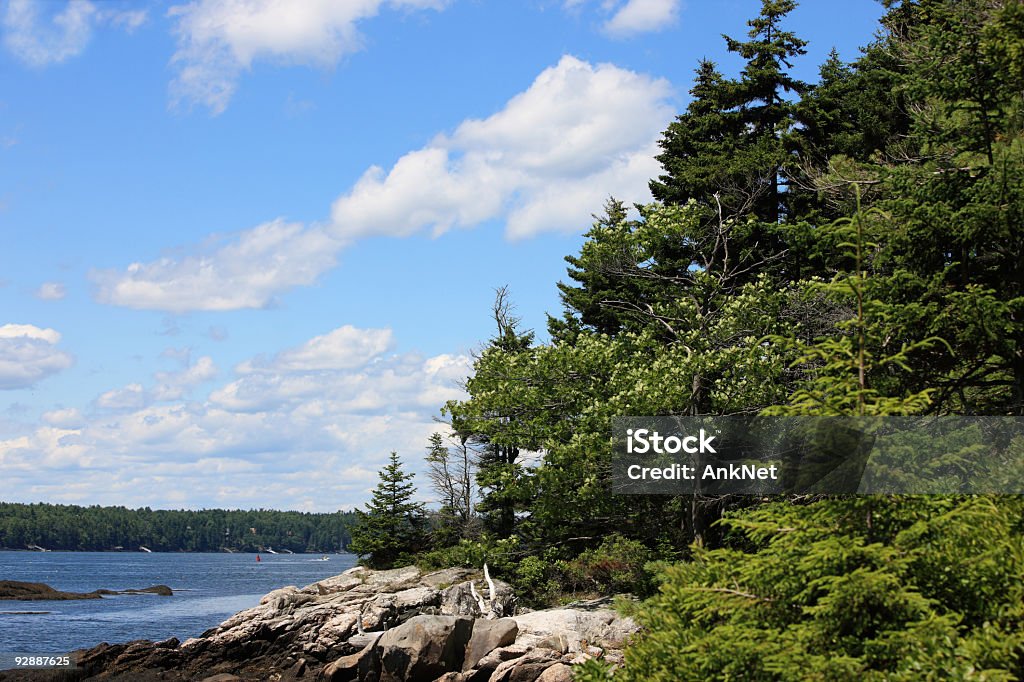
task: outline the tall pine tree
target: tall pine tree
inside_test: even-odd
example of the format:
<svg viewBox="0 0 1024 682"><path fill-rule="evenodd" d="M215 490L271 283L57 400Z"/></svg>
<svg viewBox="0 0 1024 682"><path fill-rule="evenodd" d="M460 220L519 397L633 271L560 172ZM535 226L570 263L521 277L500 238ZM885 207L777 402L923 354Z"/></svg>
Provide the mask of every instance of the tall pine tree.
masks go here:
<svg viewBox="0 0 1024 682"><path fill-rule="evenodd" d="M786 213L784 192L786 165L789 155L787 138L794 123L794 105L784 97L788 93L802 94L807 85L789 75L793 57L804 54L806 42L781 28L782 21L795 7L795 0L763 0L760 15L749 21L748 41L740 41L724 35L728 50L747 60L738 80L725 79L710 61L701 61L692 93L694 98L686 112L668 127L660 143L663 153L657 157L666 172L650 184L652 194L662 202L678 204L692 200L716 213L720 210L728 217L754 216L768 223L777 223Z"/></svg>
<svg viewBox="0 0 1024 682"><path fill-rule="evenodd" d="M380 480L365 511L357 510L357 524L352 530L352 541L348 549L360 555L368 566L378 569L391 568L410 559L411 555L422 548L425 535L426 518L422 503L412 502L416 487L411 482L414 474L404 472L397 453L391 452L389 463L378 473Z"/></svg>

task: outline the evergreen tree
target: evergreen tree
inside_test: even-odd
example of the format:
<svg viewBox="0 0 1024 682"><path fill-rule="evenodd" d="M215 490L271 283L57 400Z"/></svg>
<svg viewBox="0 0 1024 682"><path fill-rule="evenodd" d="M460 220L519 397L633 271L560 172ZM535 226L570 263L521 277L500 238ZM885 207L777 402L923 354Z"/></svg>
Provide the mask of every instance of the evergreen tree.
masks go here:
<svg viewBox="0 0 1024 682"><path fill-rule="evenodd" d="M533 332L519 330L520 319L514 315L506 287L498 289L492 311L496 326L496 334L474 364L474 374L467 382L466 389L472 394L487 394L491 400L474 402L450 401L444 409L452 417L452 426L461 437L472 441L478 452L476 477L480 498L476 508L481 515L484 529L502 539L512 534L516 520L516 511L526 504L530 496L526 470L519 459L522 450L531 448L536 439L521 428L528 422L522 415L529 408L517 400L518 392L504 390L510 380L514 382L527 365L532 354Z"/></svg>
<svg viewBox="0 0 1024 682"><path fill-rule="evenodd" d="M669 125L658 145L664 150L657 158L666 172L650 184L652 194L660 201L671 204L683 204L692 199L702 206L714 207L714 194L718 193L728 211L735 211L741 206L747 193L750 171L742 154L744 133L740 114L733 103L736 82L725 79L713 61L705 59L699 63L694 84L690 92L693 98L686 112Z"/></svg>
<svg viewBox="0 0 1024 682"><path fill-rule="evenodd" d="M895 324L893 338L906 345L937 335L949 342L953 352L937 347L912 362L902 387L912 392L934 387L933 411L972 414L1024 414L1024 211L1024 97L1017 58L1024 52L1024 13L1019 2L976 0L922 0L893 8L886 24L899 27L890 39L890 50L906 69L903 88L911 112L909 132L889 146L874 167L875 203L889 214L894 228L879 236L873 268L884 277L882 284Z"/></svg>
<svg viewBox="0 0 1024 682"><path fill-rule="evenodd" d="M796 105L796 117L800 125L794 135L794 144L803 165L824 169L835 156L842 156L858 162L866 162L907 134L911 123L905 90L906 71L905 64L892 49L892 37L886 34L865 49L863 55L851 65L844 63L834 49L819 70L819 82L807 90Z"/></svg>
<svg viewBox="0 0 1024 682"><path fill-rule="evenodd" d="M625 283L610 270L591 267L581 256L566 255L564 259L569 265L567 271L568 277L579 286L563 282L557 284L564 311L563 317L557 318L549 316L548 329L553 339L570 342L584 329L607 334L616 334L622 329L623 323L620 312L609 308L609 302L616 300L637 300L642 296L637 282ZM627 208L624 203L612 197L606 201L603 215L593 215L595 221L586 237L591 240L602 234L610 238L615 234L627 230Z"/></svg>
<svg viewBox="0 0 1024 682"><path fill-rule="evenodd" d="M363 561L372 568L391 568L408 561L415 552L422 549L425 531L425 513L423 504L411 501L416 491L411 481L415 474L403 472L401 463L396 452L391 452L389 463L378 473L380 480L365 511L357 510L357 522L352 531L352 541L348 549L364 557Z"/></svg>
<svg viewBox="0 0 1024 682"><path fill-rule="evenodd" d="M715 215L721 210L727 218L751 215L773 225L786 215L784 191L789 157L788 136L794 122L794 105L784 98L786 93L802 94L808 86L788 74L793 57L804 54L805 42L781 27L783 20L795 7L795 0L763 0L760 15L749 22L748 41L740 41L724 35L728 50L747 60L738 80L725 80L710 61L702 61L698 68L693 101L686 112L668 127L660 143L663 153L657 157L667 172L651 183L653 197L667 203L683 203L692 199Z"/></svg>
<svg viewBox="0 0 1024 682"><path fill-rule="evenodd" d="M1024 582L1024 544L1019 529L1023 509L1019 498L866 496L806 504L776 503L730 515L723 522L733 540L731 546L713 549L695 547L695 561L666 566L659 595L632 610L644 629L625 653L625 666L610 674L607 664L594 660L573 675L579 682L675 682L679 680L748 680L760 682L794 682L806 680L1018 680L1024 651Z"/></svg>

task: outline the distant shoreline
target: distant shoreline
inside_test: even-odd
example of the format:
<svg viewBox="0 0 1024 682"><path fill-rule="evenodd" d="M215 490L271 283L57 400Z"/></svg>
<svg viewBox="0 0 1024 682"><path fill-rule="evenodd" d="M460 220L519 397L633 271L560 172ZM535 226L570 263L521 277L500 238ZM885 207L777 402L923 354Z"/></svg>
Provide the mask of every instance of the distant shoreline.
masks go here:
<svg viewBox="0 0 1024 682"><path fill-rule="evenodd" d="M207 509L203 510L161 510L37 503L29 504L0 501L0 546L16 550L119 551L214 553L218 552L323 554L344 550L351 541L350 529L357 516L352 512L309 513L296 511Z"/></svg>

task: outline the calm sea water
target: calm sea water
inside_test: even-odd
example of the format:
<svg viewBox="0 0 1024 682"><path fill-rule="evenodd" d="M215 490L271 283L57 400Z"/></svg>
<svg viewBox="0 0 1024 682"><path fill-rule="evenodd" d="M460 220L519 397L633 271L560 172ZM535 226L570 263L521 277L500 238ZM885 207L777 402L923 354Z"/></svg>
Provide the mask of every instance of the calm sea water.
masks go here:
<svg viewBox="0 0 1024 682"><path fill-rule="evenodd" d="M356 558L350 554L330 555L326 562L313 555L262 555L259 564L253 554L30 552L0 551L0 579L45 583L61 591L86 592L102 588L119 590L165 584L172 588L174 596L124 595L92 600L64 601L0 601L0 611L23 611L44 612L27 615L0 614L0 652L57 654L106 642L113 643L139 639L162 640L173 636L182 640L196 636L239 611L257 605L263 594L287 585L304 586L353 567Z"/></svg>

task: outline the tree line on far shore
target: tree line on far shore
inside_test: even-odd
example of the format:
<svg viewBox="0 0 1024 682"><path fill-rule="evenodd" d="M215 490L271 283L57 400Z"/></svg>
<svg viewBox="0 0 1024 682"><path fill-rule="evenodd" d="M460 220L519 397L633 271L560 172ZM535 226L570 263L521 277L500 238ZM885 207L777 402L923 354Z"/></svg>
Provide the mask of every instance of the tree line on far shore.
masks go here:
<svg viewBox="0 0 1024 682"><path fill-rule="evenodd" d="M350 528L355 518L352 512L317 513L265 510L156 510L141 508L9 503L0 501L0 549L28 549L33 546L51 550L90 551L138 551L141 545L153 551L216 552L223 551L256 552L266 550L320 553L344 550L351 541Z"/></svg>

